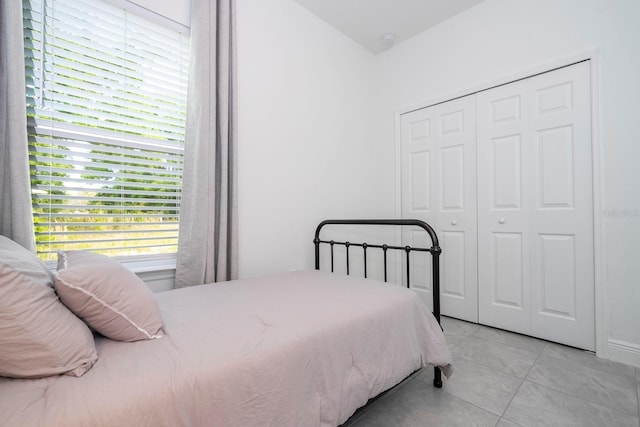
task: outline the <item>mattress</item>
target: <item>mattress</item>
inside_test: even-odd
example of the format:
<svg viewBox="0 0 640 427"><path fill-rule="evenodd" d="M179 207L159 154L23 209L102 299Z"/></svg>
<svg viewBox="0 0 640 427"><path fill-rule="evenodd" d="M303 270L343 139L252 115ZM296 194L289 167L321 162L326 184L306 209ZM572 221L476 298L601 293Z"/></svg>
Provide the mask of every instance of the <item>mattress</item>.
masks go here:
<svg viewBox="0 0 640 427"><path fill-rule="evenodd" d="M316 271L286 273L257 278L177 289L157 294L163 318L166 335L160 339L136 342L119 342L99 337L95 341L100 358L83 377L58 376L32 380L0 378L0 425L5 426L286 426L337 426L345 421L370 398L390 388L414 371L430 364L444 367L445 376L451 371L451 356L439 325L413 291L395 285Z"/></svg>

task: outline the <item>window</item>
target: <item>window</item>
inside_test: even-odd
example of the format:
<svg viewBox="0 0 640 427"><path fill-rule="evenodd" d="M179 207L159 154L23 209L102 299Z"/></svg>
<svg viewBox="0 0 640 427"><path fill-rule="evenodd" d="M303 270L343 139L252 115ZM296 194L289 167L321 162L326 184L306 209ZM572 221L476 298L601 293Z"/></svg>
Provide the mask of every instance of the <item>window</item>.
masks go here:
<svg viewBox="0 0 640 427"><path fill-rule="evenodd" d="M168 254L176 252L180 203L189 55L188 29L152 22L129 11L98 0L23 0L28 125L32 197L38 255L45 260L55 259L57 250L87 249L113 256Z"/></svg>

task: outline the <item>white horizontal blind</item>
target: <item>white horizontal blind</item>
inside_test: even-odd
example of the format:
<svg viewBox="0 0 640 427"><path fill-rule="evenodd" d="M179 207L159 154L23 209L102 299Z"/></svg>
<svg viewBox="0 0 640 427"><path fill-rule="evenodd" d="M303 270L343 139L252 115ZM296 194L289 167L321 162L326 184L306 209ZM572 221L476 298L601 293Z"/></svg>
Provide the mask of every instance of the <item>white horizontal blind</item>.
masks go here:
<svg viewBox="0 0 640 427"><path fill-rule="evenodd" d="M98 0L23 0L27 99L32 195L38 254L45 260L55 259L57 250L84 249L115 256L166 254L176 252L180 202L189 54L189 35L143 19L129 12Z"/></svg>

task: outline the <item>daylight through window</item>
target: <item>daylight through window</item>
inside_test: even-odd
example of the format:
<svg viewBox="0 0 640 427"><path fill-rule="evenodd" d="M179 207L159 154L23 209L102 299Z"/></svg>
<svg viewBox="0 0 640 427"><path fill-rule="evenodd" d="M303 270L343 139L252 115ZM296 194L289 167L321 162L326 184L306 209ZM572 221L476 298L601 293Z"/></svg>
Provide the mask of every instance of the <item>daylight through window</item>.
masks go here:
<svg viewBox="0 0 640 427"><path fill-rule="evenodd" d="M32 196L38 255L45 260L56 259L56 250L91 250L113 256L167 254L176 252L180 203L189 55L189 30L156 24L127 11L98 0L23 0L28 125Z"/></svg>

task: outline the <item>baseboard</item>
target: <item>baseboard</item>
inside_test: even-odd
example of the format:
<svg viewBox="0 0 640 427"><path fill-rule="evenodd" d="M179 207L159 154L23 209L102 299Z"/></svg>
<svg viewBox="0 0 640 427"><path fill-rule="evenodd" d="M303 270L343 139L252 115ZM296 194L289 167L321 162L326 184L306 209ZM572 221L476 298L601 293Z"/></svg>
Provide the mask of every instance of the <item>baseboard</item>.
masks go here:
<svg viewBox="0 0 640 427"><path fill-rule="evenodd" d="M640 345L623 341L612 339L608 339L608 353L610 360L611 360L640 368Z"/></svg>

